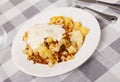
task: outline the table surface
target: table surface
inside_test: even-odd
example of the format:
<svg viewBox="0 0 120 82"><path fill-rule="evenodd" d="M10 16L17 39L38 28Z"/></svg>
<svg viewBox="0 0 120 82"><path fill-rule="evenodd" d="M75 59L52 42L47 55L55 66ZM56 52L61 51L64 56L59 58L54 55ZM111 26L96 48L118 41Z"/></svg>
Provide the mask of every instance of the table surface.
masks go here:
<svg viewBox="0 0 120 82"><path fill-rule="evenodd" d="M14 37L21 27L21 25L34 16L42 11L46 11L46 10L58 7L61 7L70 6L73 0L0 0L0 27L3 27L7 33L8 40L7 41L8 45L0 51L0 82L120 82L120 26L120 11L114 10L116 9L111 9L105 6L93 4L86 5L89 7L93 8L102 12L111 14L115 15L119 17L118 21L114 22L109 22L97 15L94 15L97 17L100 24L102 34L101 35L101 39L99 45L92 56L93 57L90 57L88 61L86 61L83 65L72 71L68 73L61 75L53 77L45 78L37 77L26 74L21 71L17 68L16 67L11 58L11 48ZM115 0L117 2L119 3L120 1ZM112 2L115 1L113 0L112 1ZM109 1L111 0L107 0Z"/></svg>

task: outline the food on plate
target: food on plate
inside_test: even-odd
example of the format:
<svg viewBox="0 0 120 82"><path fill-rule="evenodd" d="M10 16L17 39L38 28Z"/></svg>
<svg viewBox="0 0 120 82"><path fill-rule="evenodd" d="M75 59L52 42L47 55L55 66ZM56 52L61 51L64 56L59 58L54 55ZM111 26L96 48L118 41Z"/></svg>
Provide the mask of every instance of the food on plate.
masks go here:
<svg viewBox="0 0 120 82"><path fill-rule="evenodd" d="M54 66L53 65L61 62L66 61L73 59L75 55L81 47L82 46L86 36L88 34L89 30L89 29L83 26L80 22L76 22L70 17L59 16L55 16L51 18L48 24L37 24L30 29L24 33L23 37L23 41L26 42L26 46L24 50L23 51L27 56L28 60L32 60L34 63L47 64L50 66Z"/></svg>

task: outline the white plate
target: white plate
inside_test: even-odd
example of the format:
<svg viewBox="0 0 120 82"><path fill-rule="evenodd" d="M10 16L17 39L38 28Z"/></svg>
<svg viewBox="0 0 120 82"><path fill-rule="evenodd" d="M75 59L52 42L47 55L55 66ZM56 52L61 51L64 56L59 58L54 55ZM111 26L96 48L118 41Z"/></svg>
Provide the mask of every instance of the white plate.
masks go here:
<svg viewBox="0 0 120 82"><path fill-rule="evenodd" d="M47 11L41 13L37 15L28 21L23 25L21 30L19 31L14 40L12 47L12 58L17 67L24 72L31 75L43 77L47 77L59 75L70 71L76 68L85 62L92 54L95 50L99 42L100 38L100 33L101 35L100 28L100 27L97 21L94 16L93 16L89 13L85 11L80 9L74 8L62 7L64 8L57 8ZM83 45L80 49L78 53L76 54L74 59L66 62L64 62L57 64L51 68L47 65L39 64L33 64L33 62L32 61L28 61L26 55L23 54L23 49L25 48L25 44L22 40L22 37L25 31L31 27L38 23L48 23L49 19L54 16L55 16L58 15L68 16L72 17L74 21L80 21L83 25L84 26L88 27L89 29L90 30L88 35L87 36Z"/></svg>

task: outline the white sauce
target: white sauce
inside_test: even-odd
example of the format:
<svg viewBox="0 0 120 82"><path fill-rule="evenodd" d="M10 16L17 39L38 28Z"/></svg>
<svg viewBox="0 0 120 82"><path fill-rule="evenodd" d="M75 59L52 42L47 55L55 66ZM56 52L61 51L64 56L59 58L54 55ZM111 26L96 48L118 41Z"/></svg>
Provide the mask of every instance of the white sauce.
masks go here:
<svg viewBox="0 0 120 82"><path fill-rule="evenodd" d="M28 33L28 42L27 40L28 44L33 48L31 49L34 49L38 47L40 43L43 43L45 37L46 38L48 36L54 37L52 38L55 40L61 41L59 40L62 38L62 34L66 32L65 31L62 27L61 29L61 25L54 25L42 24L38 24L36 25L29 30Z"/></svg>

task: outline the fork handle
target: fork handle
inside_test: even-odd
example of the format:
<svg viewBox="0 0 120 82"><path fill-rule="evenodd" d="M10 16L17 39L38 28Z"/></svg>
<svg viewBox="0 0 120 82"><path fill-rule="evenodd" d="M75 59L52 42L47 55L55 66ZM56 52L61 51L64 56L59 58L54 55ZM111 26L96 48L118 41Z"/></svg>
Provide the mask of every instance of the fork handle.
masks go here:
<svg viewBox="0 0 120 82"><path fill-rule="evenodd" d="M94 12L95 13L99 15L109 21L116 21L118 18L115 16L106 14L92 9L87 7L83 7L78 4L74 3L73 6L77 8L86 9L87 9Z"/></svg>
<svg viewBox="0 0 120 82"><path fill-rule="evenodd" d="M99 1L97 1L97 3L108 6L115 9L120 10L120 4L110 3Z"/></svg>
<svg viewBox="0 0 120 82"><path fill-rule="evenodd" d="M87 9L92 11L101 16L107 20L110 21L114 21L118 19L116 16L110 15L103 13L100 12L87 7L83 8L86 9Z"/></svg>

